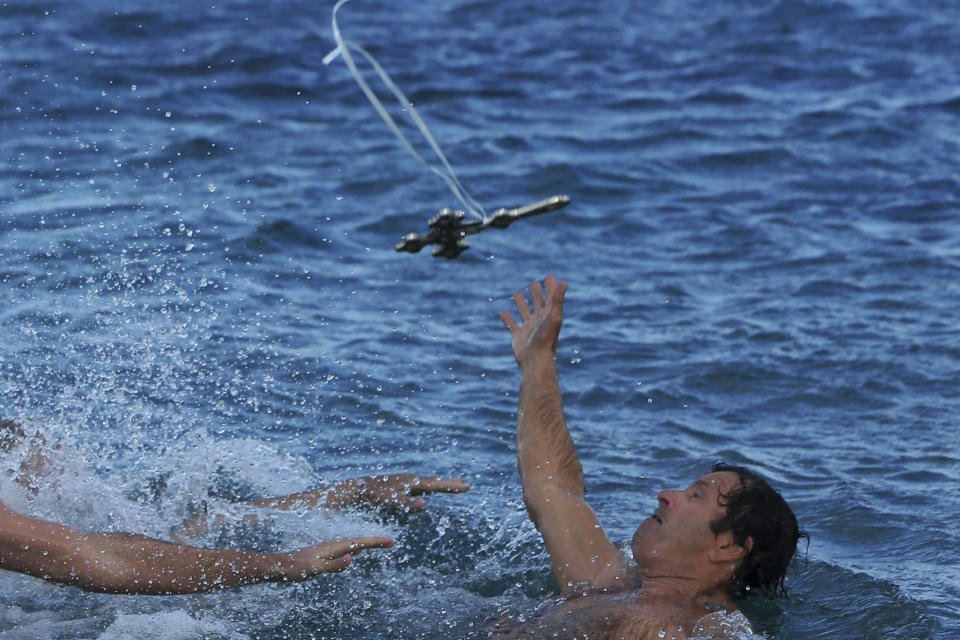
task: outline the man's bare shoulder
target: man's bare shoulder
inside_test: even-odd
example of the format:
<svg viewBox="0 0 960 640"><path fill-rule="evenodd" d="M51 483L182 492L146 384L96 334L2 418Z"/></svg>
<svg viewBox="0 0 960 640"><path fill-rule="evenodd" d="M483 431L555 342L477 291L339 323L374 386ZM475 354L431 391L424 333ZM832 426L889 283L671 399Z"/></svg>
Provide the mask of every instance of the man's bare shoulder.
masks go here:
<svg viewBox="0 0 960 640"><path fill-rule="evenodd" d="M673 640L743 640L754 637L752 628L746 617L738 610L712 612L699 618L697 614L692 615L688 612L674 611L666 611L641 605L626 610L610 637L622 640L660 640L666 638Z"/></svg>
<svg viewBox="0 0 960 640"><path fill-rule="evenodd" d="M739 640L753 637L753 628L746 616L738 610L721 610L706 615L698 620L693 629L691 638L710 640Z"/></svg>

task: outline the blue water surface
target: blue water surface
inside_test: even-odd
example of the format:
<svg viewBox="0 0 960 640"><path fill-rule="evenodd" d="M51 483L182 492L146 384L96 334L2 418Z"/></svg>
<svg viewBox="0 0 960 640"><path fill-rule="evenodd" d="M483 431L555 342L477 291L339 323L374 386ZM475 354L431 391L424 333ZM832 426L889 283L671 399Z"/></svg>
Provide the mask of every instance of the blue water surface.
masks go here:
<svg viewBox="0 0 960 640"><path fill-rule="evenodd" d="M960 402L960 4L939 0L626 1L353 0L339 13L343 36L369 49L416 105L469 190L490 211L564 192L570 207L469 238L471 248L454 261L394 252L393 245L443 207L459 206L444 184L406 153L364 98L342 61L320 62L333 47L329 2L0 0L0 412L40 428L57 447L58 474L32 496L2 476L0 499L15 509L81 527L163 536L198 505L287 492L360 473L398 471L463 476L475 485L467 495L433 497L422 514L274 514L261 529L216 531L197 543L278 549L366 531L396 536L396 549L366 554L346 573L296 585L267 585L209 595L155 598L88 594L7 572L0 576L0 638L272 638L460 638L508 608L525 611L557 593L539 537L522 508L513 442L518 375L499 315L515 290L550 272L570 282L558 359L567 417L585 469L590 500L613 539L624 544L664 488L684 486L718 458L755 467L783 492L811 537L782 599L746 605L760 635L772 639L960 638L960 463L956 419ZM409 124L403 126L422 154L430 151Z"/></svg>

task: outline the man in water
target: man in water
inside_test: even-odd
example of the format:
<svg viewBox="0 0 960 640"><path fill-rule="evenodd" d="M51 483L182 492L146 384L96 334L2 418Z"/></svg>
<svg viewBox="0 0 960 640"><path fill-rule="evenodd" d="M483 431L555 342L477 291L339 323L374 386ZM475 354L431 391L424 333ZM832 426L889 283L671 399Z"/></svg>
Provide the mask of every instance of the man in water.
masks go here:
<svg viewBox="0 0 960 640"><path fill-rule="evenodd" d="M128 533L93 533L13 512L0 502L0 569L15 571L58 583L74 585L90 591L129 594L181 594L209 591L264 582L303 581L325 573L342 571L350 565L352 556L366 549L391 547L394 540L384 537L356 537L329 541L282 553L260 553L195 547ZM416 496L437 492L460 493L470 488L458 478L446 479L399 474L383 476L355 478L301 493L252 502L253 506L283 509L307 508L317 506L336 509L357 505L384 506L420 510L424 501ZM28 436L18 423L0 418L0 451L8 453L16 446L28 447L20 464L12 471L16 482L31 491L51 469L42 435ZM179 527L178 534L189 535L206 532L206 520L194 519Z"/></svg>
<svg viewBox="0 0 960 640"><path fill-rule="evenodd" d="M531 284L532 311L521 291L514 294L519 323L505 310L500 316L511 334L514 353L521 372L517 442L518 464L528 513L544 539L556 581L566 599L523 625L504 619L490 632L493 637L538 637L631 639L736 638L753 630L733 599L756 591L782 591L785 574L801 535L794 515L782 497L763 480L746 469L719 464L685 490L663 491L657 496L659 505L640 525L632 539L633 564L612 544L586 500L581 466L565 422L555 360L566 284L548 276L543 287L537 282Z"/></svg>

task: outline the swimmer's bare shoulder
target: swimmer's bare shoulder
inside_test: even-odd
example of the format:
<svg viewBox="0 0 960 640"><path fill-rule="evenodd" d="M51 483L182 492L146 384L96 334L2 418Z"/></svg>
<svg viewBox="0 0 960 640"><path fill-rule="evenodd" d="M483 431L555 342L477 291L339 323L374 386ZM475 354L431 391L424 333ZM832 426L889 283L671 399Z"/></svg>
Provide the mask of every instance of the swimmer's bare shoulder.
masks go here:
<svg viewBox="0 0 960 640"><path fill-rule="evenodd" d="M692 631L692 637L698 640L739 640L753 635L753 628L746 616L740 610L734 609L729 611L724 610L713 612L704 616L697 621Z"/></svg>
<svg viewBox="0 0 960 640"><path fill-rule="evenodd" d="M728 612L724 611L714 612L695 620L692 624L684 625L673 618L669 621L650 617L645 611L627 612L607 637L618 640L662 640L666 638L673 640L741 640L752 635L752 628L743 614L738 611Z"/></svg>
<svg viewBox="0 0 960 640"><path fill-rule="evenodd" d="M673 640L739 640L753 633L749 620L729 601L720 606L725 608L705 613L702 607L698 605L647 601L640 597L634 605L625 608L606 636L612 640L662 640L666 638Z"/></svg>

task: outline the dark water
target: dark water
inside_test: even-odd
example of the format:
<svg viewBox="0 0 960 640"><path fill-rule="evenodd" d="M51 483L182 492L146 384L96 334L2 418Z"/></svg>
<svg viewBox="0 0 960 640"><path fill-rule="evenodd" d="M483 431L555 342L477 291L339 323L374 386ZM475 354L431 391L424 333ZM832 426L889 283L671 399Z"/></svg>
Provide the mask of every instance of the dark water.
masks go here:
<svg viewBox="0 0 960 640"><path fill-rule="evenodd" d="M329 2L38 2L0 1L0 414L33 418L58 443L62 473L30 500L5 479L1 498L13 507L80 526L163 535L197 502L278 493L373 470L461 474L475 484L470 495L435 497L423 514L278 515L260 531L226 531L205 542L279 548L362 531L398 536L397 549L366 556L346 573L299 585L263 586L214 595L160 598L91 595L7 573L0 578L0 638L456 638L510 606L527 610L556 593L537 534L523 514L512 444L517 376L499 313L514 290L550 272L570 282L560 357L567 416L583 460L592 503L614 539L626 542L660 489L684 485L717 458L756 467L784 492L813 540L783 602L756 602L747 609L767 639L960 637L958 390L960 375L960 37L958 4L938 1L536 2L353 0L340 14L344 36L369 48L416 104L474 196L490 210L566 192L570 208L471 238L472 248L454 262L393 252L392 245L454 199L441 182L408 156L365 101L341 61L324 68L320 60L332 47Z"/></svg>

